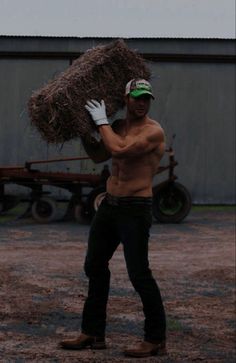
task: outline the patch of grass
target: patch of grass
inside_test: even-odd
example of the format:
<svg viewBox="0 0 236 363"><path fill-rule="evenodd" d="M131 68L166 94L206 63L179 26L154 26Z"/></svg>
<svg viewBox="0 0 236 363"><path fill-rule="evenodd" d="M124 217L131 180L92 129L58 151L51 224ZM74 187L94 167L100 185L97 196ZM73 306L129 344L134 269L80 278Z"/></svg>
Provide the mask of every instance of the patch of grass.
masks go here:
<svg viewBox="0 0 236 363"><path fill-rule="evenodd" d="M169 331L183 331L183 327L179 320L174 319L170 318L168 319L167 320L167 326Z"/></svg>
<svg viewBox="0 0 236 363"><path fill-rule="evenodd" d="M0 223L3 223L11 221L18 218L19 216L23 215L26 211L28 207L28 203L22 202L23 203L19 203L18 205L2 214L0 214Z"/></svg>
<svg viewBox="0 0 236 363"><path fill-rule="evenodd" d="M193 211L236 211L236 206L234 205L193 205L192 208Z"/></svg>

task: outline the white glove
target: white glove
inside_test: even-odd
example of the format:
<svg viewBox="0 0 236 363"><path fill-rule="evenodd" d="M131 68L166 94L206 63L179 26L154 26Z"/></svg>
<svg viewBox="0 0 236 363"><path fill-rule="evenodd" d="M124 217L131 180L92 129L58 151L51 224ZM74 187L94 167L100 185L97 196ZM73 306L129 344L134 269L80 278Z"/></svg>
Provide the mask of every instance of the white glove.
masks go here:
<svg viewBox="0 0 236 363"><path fill-rule="evenodd" d="M91 101L87 101L87 103L85 106L85 107L90 114L94 122L97 126L104 125L108 125L109 123L107 119L105 103L103 99L100 104L98 101L92 99Z"/></svg>

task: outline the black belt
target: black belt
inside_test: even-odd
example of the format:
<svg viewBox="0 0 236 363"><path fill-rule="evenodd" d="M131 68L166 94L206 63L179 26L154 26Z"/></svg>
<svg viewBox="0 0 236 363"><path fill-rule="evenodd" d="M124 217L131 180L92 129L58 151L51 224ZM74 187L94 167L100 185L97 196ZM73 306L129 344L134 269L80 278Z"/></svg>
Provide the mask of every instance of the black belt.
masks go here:
<svg viewBox="0 0 236 363"><path fill-rule="evenodd" d="M152 204L152 197L132 196L128 197L130 196L120 197L114 196L108 193L106 193L105 199L109 205L116 206L134 206L132 205L139 206L137 205L144 206L151 206Z"/></svg>

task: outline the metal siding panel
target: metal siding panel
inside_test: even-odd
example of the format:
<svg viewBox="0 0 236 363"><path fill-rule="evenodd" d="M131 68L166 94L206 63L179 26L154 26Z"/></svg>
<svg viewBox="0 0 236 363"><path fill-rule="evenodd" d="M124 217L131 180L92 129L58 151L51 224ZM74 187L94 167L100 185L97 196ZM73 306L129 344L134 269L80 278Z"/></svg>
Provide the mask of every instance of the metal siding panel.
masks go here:
<svg viewBox="0 0 236 363"><path fill-rule="evenodd" d="M0 164L20 164L29 159L40 158L46 158L48 153L47 149L47 145L41 138L36 130L31 127L27 112L27 102L33 90L37 89L58 73L63 70L68 66L68 61L64 61L46 60L46 61L19 59L12 60L4 59L0 59L0 75L1 81L0 85L1 103L0 114L1 122L0 145Z"/></svg>
<svg viewBox="0 0 236 363"><path fill-rule="evenodd" d="M176 171L180 181L189 189L195 203L235 203L235 155L234 151L235 139L235 68L234 64L154 63L149 63L152 69L154 90L157 97L157 102L153 104L151 113L153 117L158 119L165 129L168 139L173 132L177 134L174 146L179 164Z"/></svg>
<svg viewBox="0 0 236 363"><path fill-rule="evenodd" d="M235 115L235 94L235 65L233 64L226 66L222 64L220 65L212 65L211 70L208 75L208 94L206 106L207 124L208 135L210 139L207 150L207 156L206 160L208 172L206 176L206 182L207 186L209 203L213 202L218 199L220 203L225 202L235 202Z"/></svg>
<svg viewBox="0 0 236 363"><path fill-rule="evenodd" d="M42 60L30 59L0 59L0 77L1 81L0 86L1 103L0 110L0 165L22 165L26 161L41 159L44 160L68 157L86 156L85 152L79 140L73 140L62 145L48 145L41 137L37 130L30 123L27 111L27 103L32 91L39 88L64 70L69 66L69 60L54 60L46 59ZM96 167L92 160L62 162L40 165L41 170L81 172L86 173L94 172L95 170L99 172L103 168L103 164Z"/></svg>

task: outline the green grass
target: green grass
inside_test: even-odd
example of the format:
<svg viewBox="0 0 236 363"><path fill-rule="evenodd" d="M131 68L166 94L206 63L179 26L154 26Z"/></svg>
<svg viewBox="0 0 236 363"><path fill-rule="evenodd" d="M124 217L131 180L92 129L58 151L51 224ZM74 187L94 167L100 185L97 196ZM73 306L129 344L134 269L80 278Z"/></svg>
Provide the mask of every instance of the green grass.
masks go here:
<svg viewBox="0 0 236 363"><path fill-rule="evenodd" d="M193 211L236 211L236 206L234 205L193 205L192 208Z"/></svg>
<svg viewBox="0 0 236 363"><path fill-rule="evenodd" d="M167 321L167 327L169 331L182 331L183 329L183 327L179 320L175 320L175 319L168 318Z"/></svg>
<svg viewBox="0 0 236 363"><path fill-rule="evenodd" d="M8 222L13 220L22 215L27 209L28 205L27 201L26 203L22 202L24 203L19 203L18 205L2 214L0 214L0 223Z"/></svg>

